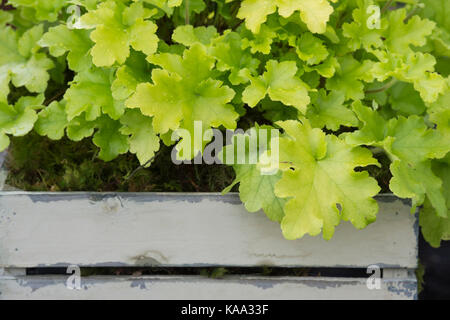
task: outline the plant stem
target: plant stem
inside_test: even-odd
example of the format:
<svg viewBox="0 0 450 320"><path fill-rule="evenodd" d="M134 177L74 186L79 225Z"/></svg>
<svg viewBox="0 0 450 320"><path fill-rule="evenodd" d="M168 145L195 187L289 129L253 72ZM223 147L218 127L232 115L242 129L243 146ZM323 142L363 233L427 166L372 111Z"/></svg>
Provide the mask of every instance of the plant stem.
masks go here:
<svg viewBox="0 0 450 320"><path fill-rule="evenodd" d="M422 9L422 7L421 6L417 6L413 8L408 14L403 21L405 23L412 17L416 14L418 10Z"/></svg>
<svg viewBox="0 0 450 320"><path fill-rule="evenodd" d="M189 25L189 0L185 0L185 24L188 25Z"/></svg>
<svg viewBox="0 0 450 320"><path fill-rule="evenodd" d="M388 10L391 5L393 1L394 0L389 0L381 10L381 14L382 14L386 11Z"/></svg>
<svg viewBox="0 0 450 320"><path fill-rule="evenodd" d="M65 87L63 90L61 90L58 92L52 97L44 102L44 105L47 106L52 102L56 100L63 95L66 91Z"/></svg>
<svg viewBox="0 0 450 320"><path fill-rule="evenodd" d="M131 172L128 176L124 178L124 182L125 182L129 180L140 170L144 168L152 162L158 154L160 152L157 152L154 156L142 165L141 165Z"/></svg>
<svg viewBox="0 0 450 320"><path fill-rule="evenodd" d="M219 18L218 9L218 5L217 2L215 5L214 16L213 25L217 28L215 29L219 29L218 24Z"/></svg>
<svg viewBox="0 0 450 320"><path fill-rule="evenodd" d="M365 93L368 94L378 93L386 90L393 86L398 80L394 78L389 82L385 84L385 85L379 88L375 89L366 90Z"/></svg>

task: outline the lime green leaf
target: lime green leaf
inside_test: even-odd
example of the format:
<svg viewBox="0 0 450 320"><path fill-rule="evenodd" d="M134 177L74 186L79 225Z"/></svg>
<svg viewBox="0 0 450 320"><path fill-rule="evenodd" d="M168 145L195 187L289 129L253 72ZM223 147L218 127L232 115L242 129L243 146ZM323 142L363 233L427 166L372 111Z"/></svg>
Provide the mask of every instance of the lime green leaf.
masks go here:
<svg viewBox="0 0 450 320"><path fill-rule="evenodd" d="M225 31L224 34L213 41L213 46L211 49L211 54L218 60L217 65L217 69L220 71L230 71L229 79L232 84L235 85L246 83L250 80L250 76L256 73L256 70L259 65L259 60L253 58L251 54L246 50L242 50L242 39L238 33L229 31Z"/></svg>
<svg viewBox="0 0 450 320"><path fill-rule="evenodd" d="M141 165L143 165L153 158L155 152L159 150L160 145L158 136L154 133L152 125L152 119L141 114L139 110L129 110L121 117L120 122L124 125L120 130L121 133L129 136L128 140L130 148L130 152L135 153Z"/></svg>
<svg viewBox="0 0 450 320"><path fill-rule="evenodd" d="M357 126L359 122L354 113L348 107L344 105L345 97L342 92L335 91L331 91L328 95L324 89L320 89L319 93L312 103L311 107L309 107L306 115L313 127L323 128L325 127L336 132L341 126Z"/></svg>
<svg viewBox="0 0 450 320"><path fill-rule="evenodd" d="M68 124L67 117L65 110L65 101L60 102L54 101L47 107L42 110L38 115L38 119L35 125L35 129L37 133L43 136L47 136L53 140L58 140L62 138L64 134L64 131Z"/></svg>
<svg viewBox="0 0 450 320"><path fill-rule="evenodd" d="M115 100L123 100L127 99L130 95L134 93L139 83L147 82L151 80L151 67L145 59L144 55L138 52L132 52L130 56L127 60L125 64L118 68L116 73L115 78L111 85L112 96L113 96Z"/></svg>
<svg viewBox="0 0 450 320"><path fill-rule="evenodd" d="M420 1L426 5L420 12L423 16L436 22L438 26L446 30L450 30L450 21L448 18L450 14L450 3L445 0L422 0Z"/></svg>
<svg viewBox="0 0 450 320"><path fill-rule="evenodd" d="M10 12L4 11L0 11L0 27L2 27L9 23L13 20L13 16Z"/></svg>
<svg viewBox="0 0 450 320"><path fill-rule="evenodd" d="M31 131L38 117L35 110L41 107L44 99L43 94L35 97L29 97L25 96L20 98L14 106L9 105L5 102L0 102L0 132L3 134L9 134L15 136L23 136ZM5 142L5 138L3 138L3 145Z"/></svg>
<svg viewBox="0 0 450 320"><path fill-rule="evenodd" d="M255 33L259 32L261 24L265 22L268 16L276 11L276 5L274 0L244 0L242 3L239 11L237 17L241 19L245 19L245 24L248 29Z"/></svg>
<svg viewBox="0 0 450 320"><path fill-rule="evenodd" d="M0 152L3 151L9 146L10 140L8 136L2 132L0 132Z"/></svg>
<svg viewBox="0 0 450 320"><path fill-rule="evenodd" d="M85 111L87 120L94 120L101 115L101 111L114 119L118 119L124 112L125 107L123 101L115 100L112 95L111 88L111 74L114 70L94 68L80 72L76 75L68 90L65 93L64 97L67 102L66 109L69 121Z"/></svg>
<svg viewBox="0 0 450 320"><path fill-rule="evenodd" d="M182 4L183 0L143 0L143 1L152 5L160 9L164 12L169 16L173 15L174 8L179 6Z"/></svg>
<svg viewBox="0 0 450 320"><path fill-rule="evenodd" d="M325 78L329 78L333 77L339 65L337 58L333 56L329 56L325 61L318 65L311 66L305 65L304 66L304 70L307 72L311 72L315 71L320 75Z"/></svg>
<svg viewBox="0 0 450 320"><path fill-rule="evenodd" d="M431 121L437 125L437 129L442 135L446 136L449 141L450 137L450 78L447 78L447 87L443 94L439 96L435 103L431 104L428 110L428 112Z"/></svg>
<svg viewBox="0 0 450 320"><path fill-rule="evenodd" d="M146 21L141 20L137 20L131 28L130 26L130 33L129 37L131 38L130 45L136 50L141 51L147 55L151 55L157 51L158 43L159 39L156 34L157 25L151 21L146 20Z"/></svg>
<svg viewBox="0 0 450 320"><path fill-rule="evenodd" d="M176 42L182 44L189 47L196 43L200 43L205 45L209 45L214 38L218 35L216 28L213 26L204 27L204 26L194 28L193 26L189 25L183 25L178 27L173 31L172 39Z"/></svg>
<svg viewBox="0 0 450 320"><path fill-rule="evenodd" d="M206 7L204 0L189 0L188 13L190 17L193 17L194 13L201 13ZM186 1L181 1L181 3L180 7L178 11L180 17L183 21L184 22L185 21L186 5L185 7Z"/></svg>
<svg viewBox="0 0 450 320"><path fill-rule="evenodd" d="M429 129L426 125L423 119L417 116L411 116L407 118L401 117L389 121L387 135L394 138L392 142L388 140L385 144L387 149L393 154L412 163L416 163L426 159L438 159L444 157L450 150L450 145L447 138L434 129Z"/></svg>
<svg viewBox="0 0 450 320"><path fill-rule="evenodd" d="M43 31L43 25L41 24L29 29L23 33L23 34L18 40L18 51L22 56L27 57L28 57L39 50L38 42L41 37L42 37Z"/></svg>
<svg viewBox="0 0 450 320"><path fill-rule="evenodd" d="M290 198L284 208L285 214L281 224L284 236L288 239L294 239L299 238L306 234L316 235L323 231L324 239L330 239L341 219L347 221L351 221L356 228L363 228L375 220L378 209L377 203L373 198L380 190L375 180L369 177L368 172L355 172L354 168L378 164L367 149L351 147L334 135L326 135L319 129L312 129L307 121L302 124L296 121L287 121L278 123L285 131L287 136L280 139L280 163L285 163L285 170L281 179L275 186L275 194L282 198Z"/></svg>
<svg viewBox="0 0 450 320"><path fill-rule="evenodd" d="M355 101L352 106L353 109L362 123L360 129L350 134L344 134L345 140L348 144L357 146L362 145L373 145L384 140L386 138L387 122L381 115L378 111L376 111L371 108L364 106L361 101Z"/></svg>
<svg viewBox="0 0 450 320"><path fill-rule="evenodd" d="M274 194L274 186L280 179L282 174L280 170L273 174L267 174L261 171L261 166L257 163L250 163L249 159L253 157L259 162L261 156L265 150L261 149L253 151L250 147L250 140L253 139L257 143L254 145L264 146L260 142L261 136L258 137L259 129L268 130L274 129L268 126L254 128L247 135L239 134L235 134L232 144L225 147L222 152L221 158L230 161L225 157L230 147L234 152L233 167L236 173L236 177L233 183L222 192L226 193L229 192L233 186L239 183L239 190L240 198L248 212L256 212L262 209L271 220L281 222L284 215L283 208L287 200L279 198ZM247 159L245 164L237 164L237 152L239 152L236 143L240 139L245 142L245 154L239 155ZM270 130L267 135L267 145L270 149Z"/></svg>
<svg viewBox="0 0 450 320"><path fill-rule="evenodd" d="M388 54L384 57L382 62L375 63L372 69L374 77L379 81L384 81L390 77L393 77L405 82L412 83L415 89L419 92L423 102L430 103L434 102L445 89L446 85L444 78L438 74L434 72L434 65L436 64L436 60L432 55L419 52L415 52L407 55L407 56L395 54Z"/></svg>
<svg viewBox="0 0 450 320"><path fill-rule="evenodd" d="M435 211L428 198L424 203L423 207L420 211L419 221L421 228L422 233L425 239L431 246L436 248L440 246L441 240L450 240L450 217L444 218L436 215Z"/></svg>
<svg viewBox="0 0 450 320"><path fill-rule="evenodd" d="M85 138L92 136L97 125L96 121L87 121L85 118L85 114L80 115L74 118L68 123L67 128L67 134L68 138L74 141L80 141Z"/></svg>
<svg viewBox="0 0 450 320"><path fill-rule="evenodd" d="M252 53L260 52L264 54L269 54L271 51L271 46L273 42L277 35L276 33L268 27L264 25L262 25L258 33L250 35L250 39L246 38L242 38L242 49L250 48Z"/></svg>
<svg viewBox="0 0 450 320"><path fill-rule="evenodd" d="M32 14L34 18L40 21L46 20L51 22L56 21L59 13L62 8L67 2L64 0L54 0L50 1L46 0L9 0L8 2L16 7L23 7L29 10Z"/></svg>
<svg viewBox="0 0 450 320"><path fill-rule="evenodd" d="M239 166L235 166L236 177L235 182L240 184L239 189L240 198L249 212L256 212L262 209L271 220L274 221L281 222L284 215L283 207L286 201L285 199L278 198L274 193L274 187L281 177L281 172L274 175L262 175L256 165L241 165Z"/></svg>
<svg viewBox="0 0 450 320"><path fill-rule="evenodd" d="M390 182L390 190L396 195L402 198L411 198L412 200L413 210L424 202L426 196L436 211L438 216L443 217L447 217L447 210L444 196L442 192L442 180L432 172L431 161L427 160L410 166L406 161L395 160L390 167L393 177Z"/></svg>
<svg viewBox="0 0 450 320"><path fill-rule="evenodd" d="M439 28L435 28L431 37L430 38L433 44L434 50L435 55L439 57L439 56L444 57L450 57L450 33L446 30Z"/></svg>
<svg viewBox="0 0 450 320"><path fill-rule="evenodd" d="M43 29L42 24L27 30L20 38L17 32L8 27L0 27L0 89L2 89L0 93L0 101L5 101L9 92L8 84L11 80L13 85L17 87L25 86L31 92L35 92L39 93L45 91L47 87L47 83L50 78L48 72L54 65L52 61L47 58L45 54L37 52L39 48L37 44L38 38L43 34Z"/></svg>
<svg viewBox="0 0 450 320"><path fill-rule="evenodd" d="M431 35L436 24L430 20L422 19L418 16L414 16L405 23L404 21L407 15L406 9L400 9L391 11L388 18L389 22L388 27L385 33L386 43L388 50L392 53L409 54L412 50L411 45L419 47L425 45L427 36Z"/></svg>
<svg viewBox="0 0 450 320"><path fill-rule="evenodd" d="M429 199L426 199L423 207L420 211L419 221L422 228L422 233L424 237L432 246L437 247L439 246L441 240L450 240L450 154L444 159L432 162L432 166L433 172L442 179L443 183L442 188L443 193L446 200L447 214L446 216L439 216L436 212Z"/></svg>
<svg viewBox="0 0 450 320"><path fill-rule="evenodd" d="M112 29L102 25L97 27L95 31L91 33L91 39L97 44L92 48L91 53L94 64L99 67L109 66L113 65L116 61L120 64L124 63L130 52L128 43L129 39L127 34L122 32L121 28Z"/></svg>
<svg viewBox="0 0 450 320"><path fill-rule="evenodd" d="M241 19L245 19L245 26L254 33L258 33L262 24L266 21L267 16L275 12L277 8L280 15L286 18L292 15L295 11L300 10L300 16L302 20L307 26L310 31L314 33L324 33L326 30L326 26L333 9L328 0L304 0L300 1L296 0L244 0L238 13L237 17Z"/></svg>
<svg viewBox="0 0 450 320"><path fill-rule="evenodd" d="M418 92L414 90L413 86L410 84L402 82L399 82L390 89L389 102L394 110L398 111L405 115L420 115L425 111L426 107Z"/></svg>
<svg viewBox="0 0 450 320"><path fill-rule="evenodd" d="M448 1L444 0L423 0L425 7L419 12L422 16L432 20L437 23L437 27L434 30L430 40L432 40L434 46L434 50L437 55L450 57L450 23L448 18L450 14L450 6Z"/></svg>
<svg viewBox="0 0 450 320"><path fill-rule="evenodd" d="M70 69L77 71L81 71L90 68L92 61L89 53L92 43L89 37L89 32L85 30L71 29L68 28L64 25L60 25L55 27L50 28L48 32L44 34L38 43L40 46L49 48L50 54L56 57L62 56L64 53L68 52L67 59Z"/></svg>
<svg viewBox="0 0 450 320"><path fill-rule="evenodd" d="M444 157L450 150L450 145L447 137L437 130L427 128L423 118L416 116L394 118L388 121L384 120L378 113L360 104L355 104L354 109L358 117L364 124L360 130L344 135L347 143L354 145L371 145L383 148L393 161L390 168L393 176L389 186L396 196L413 199L413 210L424 201L426 195L441 216L445 214L445 202L440 188L441 182L432 172L430 159L438 159Z"/></svg>
<svg viewBox="0 0 450 320"><path fill-rule="evenodd" d="M177 104L178 100L178 93L183 89L179 83L177 78L171 77L167 71L159 69L155 69L152 73L152 78L153 84L147 83L142 83L138 85L136 91L126 102L126 106L129 108L139 108L144 115L154 117L153 124L155 131L162 134L172 130L178 129L183 116L182 106Z"/></svg>
<svg viewBox="0 0 450 320"><path fill-rule="evenodd" d="M353 107L358 117L364 124L360 130L345 135L346 142L353 145L374 145L383 148L390 153L394 159L402 159L412 164L419 163L428 159L438 159L444 157L450 150L450 146L446 137L436 130L428 128L423 118L416 116L411 116L407 118L401 116L387 121L382 118L378 112L364 106L360 103L356 103Z"/></svg>
<svg viewBox="0 0 450 320"><path fill-rule="evenodd" d="M154 9L152 10L147 9L140 1L135 1L123 9L122 16L121 21L122 19L123 24L129 26L133 25L136 22L141 22L140 19L146 19L151 17L156 14L157 10Z"/></svg>
<svg viewBox="0 0 450 320"><path fill-rule="evenodd" d="M371 60L365 60L361 63L359 62L350 55L338 59L339 65L340 65L335 75L326 81L326 89L331 90L340 91L345 93L345 99L359 100L365 97L363 80L367 82L373 81L372 69L374 64Z"/></svg>
<svg viewBox="0 0 450 320"><path fill-rule="evenodd" d="M300 1L290 0L289 2L293 4L298 5L300 10L300 16L303 21L307 26L310 31L314 33L324 33L326 30L327 23L330 17L333 12L333 8L327 0L306 0ZM280 14L283 15L282 8L280 6ZM284 2L284 0L280 0L277 2Z"/></svg>
<svg viewBox="0 0 450 320"><path fill-rule="evenodd" d="M320 63L324 61L328 57L329 53L325 46L324 47L323 41L308 32L302 34L300 38L294 37L290 39L291 46L295 46L298 57L309 65L315 65Z"/></svg>
<svg viewBox="0 0 450 320"><path fill-rule="evenodd" d="M12 75L11 78L13 84L17 87L25 86L29 91L39 93L44 92L47 87L47 82L49 79L48 70L52 68L54 65L52 61L46 57L46 55L41 53L37 53L30 58L26 63L21 64L17 64L10 69Z"/></svg>
<svg viewBox="0 0 450 320"><path fill-rule="evenodd" d="M217 80L213 79L214 75L212 69L214 65L214 59L206 53L204 46L200 44L195 44L185 51L183 57L173 54L165 53L156 55L149 60L154 64L160 65L163 69L155 69L152 73L153 84L147 83L139 84L134 95L127 100L126 105L130 108L140 108L142 113L153 118L153 127L156 133L163 134L170 130L174 131L179 128L188 130L193 133L194 121L202 121L203 129L222 126L231 129L235 128L238 115L232 106L228 104L234 96L234 91ZM200 150L195 150L193 156Z"/></svg>
<svg viewBox="0 0 450 320"><path fill-rule="evenodd" d="M383 37L383 30L387 27L383 20L380 24L380 28L368 28L368 22L372 14L368 7L375 5L373 0L357 0L358 7L352 11L353 22L349 23L344 23L342 27L344 36L348 38L348 46L353 50L357 50L362 47L370 52L372 50L383 46L382 35Z"/></svg>
<svg viewBox="0 0 450 320"><path fill-rule="evenodd" d="M134 19L130 19L129 12L123 3L108 0L100 4L97 9L89 12L81 17L81 21L84 26L88 28L95 28L90 37L96 43L91 52L94 64L97 66L110 66L117 62L122 65L130 53L130 46L136 50L144 52L147 55L151 55L156 52L158 42L158 38L155 34L157 27L152 21L145 20L150 14L143 8L143 4L139 2L133 4L135 11L132 15ZM136 12L140 14L135 15Z"/></svg>
<svg viewBox="0 0 450 320"><path fill-rule="evenodd" d="M310 101L306 84L296 77L297 69L296 63L293 61L284 61L280 63L274 60L269 60L266 65L266 71L262 76L251 79L251 84L244 90L242 100L252 108L268 94L271 100L278 101L290 106L294 106L303 113L306 113L306 108Z"/></svg>
<svg viewBox="0 0 450 320"><path fill-rule="evenodd" d="M36 112L31 109L27 109L20 111L16 110L13 106L8 105L2 102L0 104L0 126L3 133L11 134L17 136L22 136L28 133L33 127L34 123L37 119Z"/></svg>
<svg viewBox="0 0 450 320"><path fill-rule="evenodd" d="M127 152L129 147L128 143L127 136L121 134L120 129L122 126L119 121L114 121L107 117L100 118L98 123L99 129L95 134L93 138L94 144L100 148L99 158L105 161L111 161L119 155Z"/></svg>

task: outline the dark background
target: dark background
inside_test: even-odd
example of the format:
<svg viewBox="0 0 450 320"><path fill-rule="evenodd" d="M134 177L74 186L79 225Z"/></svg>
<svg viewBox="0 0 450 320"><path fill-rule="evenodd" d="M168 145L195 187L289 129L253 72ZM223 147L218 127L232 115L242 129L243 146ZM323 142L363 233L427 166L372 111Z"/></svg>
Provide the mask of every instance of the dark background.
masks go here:
<svg viewBox="0 0 450 320"><path fill-rule="evenodd" d="M419 299L450 299L450 241L442 241L440 248L432 248L423 238L420 234L419 243L419 261L425 268L425 273L424 277L423 290L419 295Z"/></svg>

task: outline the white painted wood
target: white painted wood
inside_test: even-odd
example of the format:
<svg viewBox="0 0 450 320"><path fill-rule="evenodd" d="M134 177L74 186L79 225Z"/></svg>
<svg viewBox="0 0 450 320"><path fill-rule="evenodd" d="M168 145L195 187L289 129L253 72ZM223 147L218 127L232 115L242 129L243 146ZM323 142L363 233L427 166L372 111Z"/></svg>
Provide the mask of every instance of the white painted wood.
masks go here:
<svg viewBox="0 0 450 320"><path fill-rule="evenodd" d="M267 219L262 212L248 214L236 194L223 196L216 194L169 194L141 193L137 194L57 193L0 192L0 267L66 266L70 264L89 266L157 265L166 266L255 266L260 265L324 267L344 266L365 268L375 263L382 267L400 267L415 268L417 263L417 229L415 216L410 214L410 207L395 197L386 195L378 197L380 209L377 221L363 230L356 230L351 224L346 222L337 227L335 236L328 242L319 237L308 237L294 241L284 240L278 224Z"/></svg>
<svg viewBox="0 0 450 320"><path fill-rule="evenodd" d="M410 279L383 281L380 289L369 290L366 285L366 279L359 278L281 277L259 277L243 276L227 277L223 279L212 279L196 276L149 276L141 277L105 276L87 277L81 279L81 290L71 290L66 287L66 277L58 276L30 276L4 279L0 278L0 299L157 299L201 300L206 299L241 300L248 299L252 300L305 299L414 299L416 294L416 279Z"/></svg>

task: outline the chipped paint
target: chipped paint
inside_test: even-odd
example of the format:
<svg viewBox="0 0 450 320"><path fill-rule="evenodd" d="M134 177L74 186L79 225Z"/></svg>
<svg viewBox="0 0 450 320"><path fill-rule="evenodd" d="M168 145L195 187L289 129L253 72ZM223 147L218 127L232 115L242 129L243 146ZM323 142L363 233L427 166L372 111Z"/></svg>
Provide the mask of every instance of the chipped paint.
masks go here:
<svg viewBox="0 0 450 320"><path fill-rule="evenodd" d="M147 289L145 280L141 279L137 279L135 280L131 280L131 282L130 287L134 288L138 288L142 290L143 289Z"/></svg>
<svg viewBox="0 0 450 320"><path fill-rule="evenodd" d="M415 231L417 224L415 217L409 214L410 208L394 197L385 195L378 197L380 208L377 221L362 230L356 230L349 222L343 222L336 230L333 240L328 242L318 237L306 236L300 240L288 241L283 238L278 224L269 220L261 213L248 213L240 202L237 194L230 194L223 197L219 194L115 193L68 193L0 192L0 218L9 223L0 223L0 266L32 267L76 264L82 266L225 266L252 266L265 265L289 267L366 267L371 264L377 264L381 267L403 267L414 268L417 264L417 235Z"/></svg>
<svg viewBox="0 0 450 320"><path fill-rule="evenodd" d="M338 288L342 286L354 286L358 284L358 282L352 281L351 280L345 281L338 281L331 279L332 280L316 279L312 279L314 280L309 280L305 281L305 285L306 285L312 288L317 288L322 290L330 288Z"/></svg>
<svg viewBox="0 0 450 320"><path fill-rule="evenodd" d="M411 281L399 281L392 284L388 285L388 291L392 292L398 295L402 295L415 300L417 299L417 281L413 280L409 280Z"/></svg>
<svg viewBox="0 0 450 320"><path fill-rule="evenodd" d="M78 261L78 265L97 267L144 266L156 265L205 267L222 265L251 266L261 264L260 257L265 257L263 264L288 267L316 266L361 267L369 263L348 263L349 259L339 252L339 248L344 248L349 252L359 252L351 246L360 242L349 239L347 244L340 242L338 249L331 249L329 254L324 253L327 245L320 239L293 242L279 239L279 227L267 221L262 214L249 214L243 209L238 193L223 195L219 193L104 193L69 192L58 193L42 192L9 191L0 193L1 218L18 223L19 216L25 219L43 204L52 207L63 201L62 206L74 206L77 210L67 214L76 214L81 209L91 211L100 206L104 212L116 217L119 212L126 211L133 215L137 205L143 205L151 209L155 203L168 204L182 208L174 221L178 223L185 215L195 214L199 206L210 207L209 213L201 221L222 218L216 211L229 217L218 226L227 225L232 234L216 243L218 256L214 258L201 253L188 252L187 258L176 259L188 245L181 240L182 246L174 247L175 251L168 250L170 242L163 239L154 239L155 243L161 242L165 245L158 249L142 250L131 258L119 254L110 260L102 258L105 248L94 254L92 260L83 260L83 257L55 260L50 263L29 263L22 266L53 267L67 267L75 262L54 262L59 261ZM254 299L272 297L288 299L311 298L323 299L330 298L397 298L417 299L417 282L413 279L401 279L385 283L387 291L365 290L365 279L299 278L283 278L226 277L222 279L211 279L173 276L165 277L148 277L125 279L121 277L94 277L83 277L82 286L86 298L110 298L116 294L126 298L143 296L134 293L135 288L146 292L148 298L186 298L191 299L197 297L210 299L216 290L222 294L222 298L237 298L241 297ZM81 293L64 288L66 277L51 277L21 276L17 277L0 277L0 297L5 298L23 297L38 298L44 296L70 299L70 294L81 297ZM23 255L34 258L25 243L14 243L5 239L10 247L0 247L3 253L7 251L10 257L0 256L0 266L21 266L13 259ZM390 204L397 219L404 219L405 207L411 207L411 200L398 198L390 194L380 194L375 199L381 204ZM415 267L411 257L394 259L386 254L381 260L371 259L383 268ZM30 201L34 204L28 211L19 206L16 210L9 210L11 206L3 202L11 197L17 197L19 203ZM388 244L385 238L372 239L381 248L392 246L402 247L399 243L400 238ZM253 240L238 238L236 243L232 243L234 229L253 235ZM418 216L416 211L412 229L416 240L412 251L417 256ZM0 169L0 190L7 173ZM0 246L7 233L0 228ZM250 234L256 230L264 234L267 242L262 241L258 233ZM256 226L255 230L245 227L241 230L243 223ZM236 261L228 260L227 252L236 256ZM6 154L0 153L0 168ZM134 252L133 247L125 247L127 253ZM150 283L154 286L153 290L147 290ZM259 241L260 247L250 245ZM55 258L50 256L43 261L49 261ZM233 205L219 210L222 205ZM197 240L197 246L205 242ZM213 254L214 250L209 249L208 254ZM390 263L393 261L402 261L402 263ZM403 230L400 234L406 234L407 230ZM61 217L65 212L57 213ZM294 249L285 251L290 246ZM175 283L177 290L172 290ZM182 232L184 226L181 221ZM117 249L113 247L108 251Z"/></svg>
<svg viewBox="0 0 450 320"><path fill-rule="evenodd" d="M230 193L223 195L220 193L185 193L155 192L139 192L135 193L131 192L52 192L38 192L16 191L9 191L5 194L12 194L24 196L29 196L33 202L67 201L83 199L87 196L91 204L93 204L113 198L123 199L128 198L135 202L141 203L175 201L179 202L198 203L206 200L225 203L240 205L242 204L238 193ZM0 191L0 196L4 195L4 193Z"/></svg>
<svg viewBox="0 0 450 320"><path fill-rule="evenodd" d="M245 299L260 300L273 299L417 299L415 282L407 279L403 280L384 280L380 290L369 290L366 286L366 279L359 278L287 277L226 276L222 279L213 279L196 276L143 276L139 277L113 276L95 276L82 279L82 290L68 290L65 286L65 277L56 277L29 276L27 281L20 279L13 279L7 280L0 278L0 290L2 299L126 299L226 299L240 300Z"/></svg>
<svg viewBox="0 0 450 320"><path fill-rule="evenodd" d="M26 287L31 288L31 293L43 288L46 287L54 285L55 284L51 281L46 280L48 279L33 279L30 277L18 277L17 280L18 285L22 287Z"/></svg>

